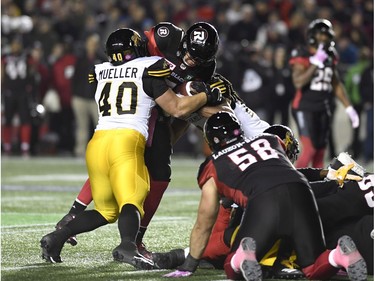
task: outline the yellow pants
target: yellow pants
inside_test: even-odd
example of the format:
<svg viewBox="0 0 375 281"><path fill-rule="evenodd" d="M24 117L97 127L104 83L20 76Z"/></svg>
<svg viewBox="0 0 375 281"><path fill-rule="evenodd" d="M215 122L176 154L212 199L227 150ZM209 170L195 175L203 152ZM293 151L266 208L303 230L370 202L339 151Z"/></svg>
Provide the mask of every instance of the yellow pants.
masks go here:
<svg viewBox="0 0 375 281"><path fill-rule="evenodd" d="M265 266L272 266L274 263L277 257L278 252L280 243L280 240L277 240L275 244L273 246L265 255L261 260L259 263ZM294 263L296 259L296 255L293 250L292 254L289 258L289 260L282 261L283 264L287 267L291 268L295 268L296 266ZM232 235L230 243L232 245L238 232L239 228L239 226L238 225Z"/></svg>
<svg viewBox="0 0 375 281"><path fill-rule="evenodd" d="M86 154L86 163L90 180L94 204L94 208L110 223L116 222L122 207L126 204L131 204L137 207L142 217L144 216L143 204L145 199L148 194L150 186L149 176L147 168L144 162L144 153L146 141L143 135L137 131L132 129L115 129L111 130L100 130L95 132L87 147Z"/></svg>

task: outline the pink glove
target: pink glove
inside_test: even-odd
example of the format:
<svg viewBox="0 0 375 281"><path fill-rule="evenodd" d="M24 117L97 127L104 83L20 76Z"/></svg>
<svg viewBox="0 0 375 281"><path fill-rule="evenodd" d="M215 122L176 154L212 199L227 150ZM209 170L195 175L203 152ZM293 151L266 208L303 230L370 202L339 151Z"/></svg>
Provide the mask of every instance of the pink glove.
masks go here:
<svg viewBox="0 0 375 281"><path fill-rule="evenodd" d="M176 271L163 275L163 277L172 278L178 278L191 276L194 273L189 271L184 271L176 270Z"/></svg>
<svg viewBox="0 0 375 281"><path fill-rule="evenodd" d="M348 115L350 119L352 124L352 128L358 128L359 126L359 117L356 111L353 107L354 106L348 106L345 110Z"/></svg>
<svg viewBox="0 0 375 281"><path fill-rule="evenodd" d="M323 48L324 47L323 44L320 44L315 54L309 58L310 63L314 65L318 66L318 68L323 68L324 66L324 62L328 57L328 55Z"/></svg>

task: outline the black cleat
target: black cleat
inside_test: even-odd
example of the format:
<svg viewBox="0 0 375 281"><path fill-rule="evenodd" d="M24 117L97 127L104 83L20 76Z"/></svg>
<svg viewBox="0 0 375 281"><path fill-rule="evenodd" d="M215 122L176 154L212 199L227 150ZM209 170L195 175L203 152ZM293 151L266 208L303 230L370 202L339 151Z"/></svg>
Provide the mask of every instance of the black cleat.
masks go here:
<svg viewBox="0 0 375 281"><path fill-rule="evenodd" d="M114 249L112 253L114 260L117 261L129 264L135 267L136 269L145 270L157 269L157 268L152 260L145 257L138 252L135 245L129 245L132 247L127 247L129 246L122 243ZM133 244L130 241L129 244ZM130 249L133 248L135 249Z"/></svg>
<svg viewBox="0 0 375 281"><path fill-rule="evenodd" d="M273 278L278 279L304 279L305 277L304 273L298 269L285 267L279 268L278 267L272 269L273 274Z"/></svg>
<svg viewBox="0 0 375 281"><path fill-rule="evenodd" d="M76 217L75 216L75 215L70 214L66 214L55 226L56 230L60 229L67 224ZM71 236L73 237L68 238L66 242L67 243L73 245L71 246L76 246L78 242L76 236Z"/></svg>
<svg viewBox="0 0 375 281"><path fill-rule="evenodd" d="M174 249L169 252L163 253L152 253L152 258L154 262L156 267L160 269L173 269L183 264L185 260L185 254L184 249Z"/></svg>
<svg viewBox="0 0 375 281"><path fill-rule="evenodd" d="M304 273L301 270L297 269L297 265L290 261L286 259L282 260L283 261L277 260L275 261L272 267L272 272L273 278L278 279L304 279L305 277Z"/></svg>
<svg viewBox="0 0 375 281"><path fill-rule="evenodd" d="M54 232L51 233L46 235L40 240L40 244L42 249L42 258L47 261L53 263L61 263L62 261L60 255L64 242L59 240L57 236Z"/></svg>

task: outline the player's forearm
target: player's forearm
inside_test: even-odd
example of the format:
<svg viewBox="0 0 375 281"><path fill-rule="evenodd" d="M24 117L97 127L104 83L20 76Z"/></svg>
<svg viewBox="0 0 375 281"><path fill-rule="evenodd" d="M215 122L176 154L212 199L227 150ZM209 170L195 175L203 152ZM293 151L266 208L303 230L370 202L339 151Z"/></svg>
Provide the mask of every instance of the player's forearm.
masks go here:
<svg viewBox="0 0 375 281"><path fill-rule="evenodd" d="M191 234L190 241L190 255L196 259L200 259L203 254L204 251L209 239L211 232L211 228L206 227L202 227L196 224L193 229Z"/></svg>

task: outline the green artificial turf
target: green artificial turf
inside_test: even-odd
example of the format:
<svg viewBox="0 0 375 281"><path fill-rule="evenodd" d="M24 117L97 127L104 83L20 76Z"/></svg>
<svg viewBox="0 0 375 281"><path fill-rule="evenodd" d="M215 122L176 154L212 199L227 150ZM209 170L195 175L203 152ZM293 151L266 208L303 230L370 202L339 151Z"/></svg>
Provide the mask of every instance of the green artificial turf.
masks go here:
<svg viewBox="0 0 375 281"><path fill-rule="evenodd" d="M84 161L71 158L7 158L2 160L1 224L1 280L17 281L22 280L50 280L54 281L79 280L168 280L162 276L170 271L165 270L145 271L137 271L131 266L112 261L112 250L118 245L120 240L116 223L102 227L92 232L78 235L78 245L74 247L66 244L61 253L63 264L52 264L45 262L41 259L41 250L39 242L42 236L52 231L57 221L61 219L68 211L86 178L86 170ZM200 192L196 184L196 173L201 160L182 158L177 158L172 161L173 174L171 183L152 222L145 236L144 241L150 251L166 251L176 248L184 248L188 246L190 231L194 223L199 200ZM224 272L220 270L207 270L199 269L194 275L184 280L226 280ZM337 281L346 277L337 277ZM368 280L373 280L372 275Z"/></svg>

